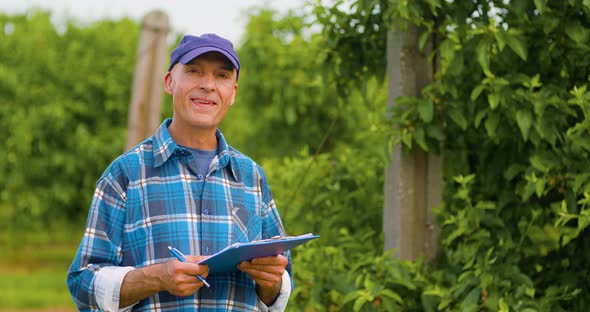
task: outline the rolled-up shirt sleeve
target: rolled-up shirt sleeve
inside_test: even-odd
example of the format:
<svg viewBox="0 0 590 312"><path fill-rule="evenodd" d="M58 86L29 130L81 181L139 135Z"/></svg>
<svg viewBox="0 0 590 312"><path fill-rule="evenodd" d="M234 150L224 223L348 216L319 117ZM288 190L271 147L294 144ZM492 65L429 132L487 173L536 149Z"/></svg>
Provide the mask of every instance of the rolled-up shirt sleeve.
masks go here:
<svg viewBox="0 0 590 312"><path fill-rule="evenodd" d="M103 311L112 312L117 311L121 312L130 311L135 304L133 304L123 308L119 308L120 298L120 289L126 274L130 271L136 269L133 267L102 267L96 274L94 283L95 293L97 304Z"/></svg>

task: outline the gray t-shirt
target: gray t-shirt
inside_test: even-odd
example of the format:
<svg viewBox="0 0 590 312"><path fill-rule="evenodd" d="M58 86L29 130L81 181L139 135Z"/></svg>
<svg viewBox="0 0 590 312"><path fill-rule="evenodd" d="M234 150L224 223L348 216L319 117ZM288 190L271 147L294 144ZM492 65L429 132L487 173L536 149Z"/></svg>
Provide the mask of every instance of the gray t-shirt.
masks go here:
<svg viewBox="0 0 590 312"><path fill-rule="evenodd" d="M198 149L189 147L181 146L186 149L192 153L193 158L191 162L191 167L196 168L197 174L198 175L206 176L208 172L211 162L216 155L218 150L210 150L212 151Z"/></svg>

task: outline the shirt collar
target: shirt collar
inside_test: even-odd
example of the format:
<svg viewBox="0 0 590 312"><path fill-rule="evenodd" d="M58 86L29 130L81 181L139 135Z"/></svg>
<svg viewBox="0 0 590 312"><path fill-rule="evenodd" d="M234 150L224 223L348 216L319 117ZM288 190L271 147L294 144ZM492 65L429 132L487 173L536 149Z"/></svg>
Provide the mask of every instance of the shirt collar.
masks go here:
<svg viewBox="0 0 590 312"><path fill-rule="evenodd" d="M172 155L180 148L171 136L168 130L168 126L172 123L172 119L168 117L161 125L156 132L153 137L154 166L158 167L162 165L171 158ZM218 165L218 170L229 165L229 170L232 174L235 180L238 181L239 177L231 164L231 157L230 148L220 130L216 129L216 136L218 144L217 155L219 160Z"/></svg>

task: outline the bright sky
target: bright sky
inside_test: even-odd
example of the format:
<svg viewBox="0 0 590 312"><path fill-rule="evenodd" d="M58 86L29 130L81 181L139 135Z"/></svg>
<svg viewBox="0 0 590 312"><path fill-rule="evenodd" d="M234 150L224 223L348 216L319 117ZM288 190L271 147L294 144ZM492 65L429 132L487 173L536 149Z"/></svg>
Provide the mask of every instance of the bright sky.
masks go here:
<svg viewBox="0 0 590 312"><path fill-rule="evenodd" d="M58 23L67 18L83 21L92 21L104 18L119 18L127 16L139 22L147 12L156 9L160 9L168 14L173 32L199 34L213 32L230 39L234 44L238 45L248 20L246 13L247 9L254 7L272 8L280 12L286 12L290 9L299 9L306 1L296 0L211 0L207 1L199 0L101 0L97 1L85 0L0 0L0 12L10 14L23 13L38 8L51 11L54 22Z"/></svg>

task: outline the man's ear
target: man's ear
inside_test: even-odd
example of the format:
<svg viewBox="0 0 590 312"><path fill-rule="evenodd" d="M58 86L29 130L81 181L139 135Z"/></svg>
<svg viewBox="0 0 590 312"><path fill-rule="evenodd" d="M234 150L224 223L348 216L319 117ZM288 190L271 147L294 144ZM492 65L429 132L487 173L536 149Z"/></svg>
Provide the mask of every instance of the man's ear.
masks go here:
<svg viewBox="0 0 590 312"><path fill-rule="evenodd" d="M172 95L172 76L170 71L169 71L165 74L164 79L164 88L165 92L171 95Z"/></svg>
<svg viewBox="0 0 590 312"><path fill-rule="evenodd" d="M236 82L234 92L231 99L230 104L230 106L233 105L235 101L235 97L237 93L238 87L237 83Z"/></svg>

